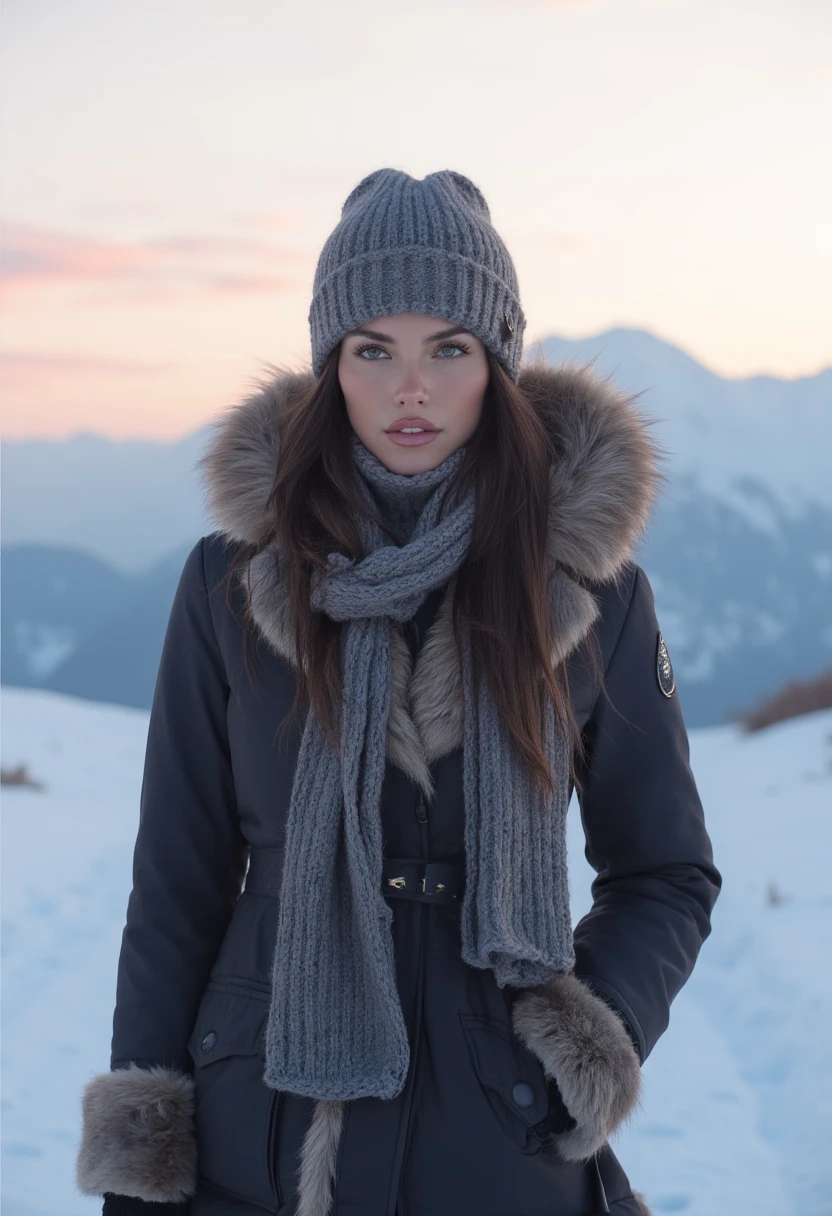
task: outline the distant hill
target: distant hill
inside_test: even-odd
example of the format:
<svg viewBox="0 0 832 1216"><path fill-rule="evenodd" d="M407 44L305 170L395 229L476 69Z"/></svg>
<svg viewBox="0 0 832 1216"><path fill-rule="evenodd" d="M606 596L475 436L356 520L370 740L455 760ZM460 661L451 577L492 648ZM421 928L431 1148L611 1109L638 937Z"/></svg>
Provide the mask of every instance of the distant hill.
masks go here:
<svg viewBox="0 0 832 1216"><path fill-rule="evenodd" d="M150 706L171 603L190 545L185 544L141 574L125 575L81 550L42 545L5 546L2 551L3 600L2 609L2 684L48 689L98 701L144 709Z"/></svg>
<svg viewBox="0 0 832 1216"><path fill-rule="evenodd" d="M0 569L2 573L2 683L23 686L40 686L78 646L82 638L94 632L113 610L131 582L130 578L116 571L103 560L81 549L44 544L4 546L0 552Z"/></svg>
<svg viewBox="0 0 832 1216"><path fill-rule="evenodd" d="M676 671L680 698L690 725L711 725L750 707L791 679L812 678L832 661L832 368L799 379L719 377L677 347L639 329L618 328L576 342L553 336L536 345L551 364L592 362L593 371L634 394L664 452L669 482L637 558L653 584L661 627ZM3 683L37 684L136 706L149 706L152 667L183 555L210 527L194 469L211 431L210 424L177 443L118 442L81 434L64 442L22 441L3 443ZM154 564L168 558L168 575ZM61 578L73 591L57 592Z"/></svg>
<svg viewBox="0 0 832 1216"><path fill-rule="evenodd" d="M205 530L206 521L194 469L209 434L209 425L176 442L120 441L85 433L62 440L4 440L0 448L2 463L2 544L51 544L83 550L105 561L116 570L130 575L145 569L190 539L192 545Z"/></svg>

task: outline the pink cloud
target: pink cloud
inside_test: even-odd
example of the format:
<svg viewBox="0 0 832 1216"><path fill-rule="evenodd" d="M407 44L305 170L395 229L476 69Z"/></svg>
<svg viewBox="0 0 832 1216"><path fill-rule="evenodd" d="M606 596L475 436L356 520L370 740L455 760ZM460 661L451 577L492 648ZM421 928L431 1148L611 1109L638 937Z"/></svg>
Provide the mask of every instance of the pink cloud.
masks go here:
<svg viewBox="0 0 832 1216"><path fill-rule="evenodd" d="M0 386L7 390L31 389L58 377L64 378L68 375L106 375L152 376L170 373L176 365L170 363L157 363L115 358L90 357L41 352L1 351L0 356Z"/></svg>
<svg viewBox="0 0 832 1216"><path fill-rule="evenodd" d="M306 255L294 248L243 236L177 236L133 242L88 238L60 233L19 222L4 223L3 257L0 263L0 281L5 301L21 293L67 285L117 288L120 298L132 297L161 299L186 294L213 295L289 291L307 286ZM295 268L290 273L282 269L287 265Z"/></svg>

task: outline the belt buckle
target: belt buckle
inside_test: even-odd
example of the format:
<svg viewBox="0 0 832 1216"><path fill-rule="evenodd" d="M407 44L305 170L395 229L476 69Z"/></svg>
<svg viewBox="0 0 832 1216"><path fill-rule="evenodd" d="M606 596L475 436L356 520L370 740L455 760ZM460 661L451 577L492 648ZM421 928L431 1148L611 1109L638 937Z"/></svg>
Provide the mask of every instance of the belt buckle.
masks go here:
<svg viewBox="0 0 832 1216"><path fill-rule="evenodd" d="M435 883L435 889L430 892L426 892L426 873L428 866L433 863L426 863L425 870L420 883L420 892L424 895L430 896L433 895L438 894L445 890L445 884L440 882Z"/></svg>
<svg viewBox="0 0 832 1216"><path fill-rule="evenodd" d="M425 862L422 866L422 876L415 881L415 888L419 895L428 898L432 896L439 895L446 891L447 885L443 882L436 882L434 889L427 891L427 870L435 863ZM407 878L403 875L386 878L387 886L400 890L406 890L408 885ZM452 899L457 900L457 895L453 894Z"/></svg>

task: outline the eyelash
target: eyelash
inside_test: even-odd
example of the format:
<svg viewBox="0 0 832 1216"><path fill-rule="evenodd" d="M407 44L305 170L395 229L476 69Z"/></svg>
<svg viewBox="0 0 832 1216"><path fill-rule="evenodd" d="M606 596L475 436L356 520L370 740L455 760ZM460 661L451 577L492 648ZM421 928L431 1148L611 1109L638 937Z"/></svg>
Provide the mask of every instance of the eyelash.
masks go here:
<svg viewBox="0 0 832 1216"><path fill-rule="evenodd" d="M437 349L441 350L447 347L453 347L459 349L465 354L470 353L470 347L463 342L455 341L448 341L441 344ZM365 350L372 349L382 350L383 349L378 343L362 343L354 352L356 357L360 357Z"/></svg>

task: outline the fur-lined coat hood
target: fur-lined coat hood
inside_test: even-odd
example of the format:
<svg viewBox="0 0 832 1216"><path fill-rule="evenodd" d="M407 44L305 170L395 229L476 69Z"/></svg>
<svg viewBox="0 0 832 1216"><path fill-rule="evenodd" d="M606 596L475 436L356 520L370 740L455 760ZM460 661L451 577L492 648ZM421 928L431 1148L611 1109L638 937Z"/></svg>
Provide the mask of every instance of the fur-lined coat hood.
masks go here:
<svg viewBox="0 0 832 1216"><path fill-rule="evenodd" d="M550 595L555 622L556 662L563 661L585 637L600 611L589 584L615 579L632 555L647 525L661 480L657 448L648 433L649 422L635 409L632 398L585 367L537 365L522 370L518 384L537 404L557 454L549 474L549 529ZM273 484L280 450L280 417L285 404L314 384L312 374L282 371L220 417L198 467L207 493L208 511L218 531L231 541L263 546L272 524L265 506ZM461 744L463 709L460 665L451 623L455 579L451 579L414 667L402 627L391 620L391 705L387 734L387 756L432 796L431 764ZM276 548L266 544L245 573L251 616L269 647L295 667L296 660L288 597Z"/></svg>
<svg viewBox="0 0 832 1216"><path fill-rule="evenodd" d="M635 398L595 374L589 367L533 365L520 372L518 387L534 399L559 452L550 472L550 552L554 562L587 579L602 581L612 576L632 553L645 527L662 477L658 467L659 450L647 432L651 424L634 406ZM207 495L209 513L219 531L232 540L260 545L272 525L265 508L275 475L280 447L280 416L287 402L313 387L312 373L280 371L215 420L213 434L199 464Z"/></svg>

